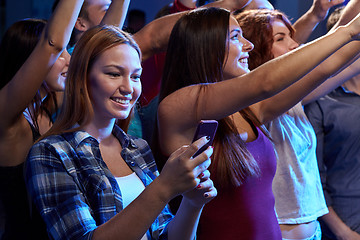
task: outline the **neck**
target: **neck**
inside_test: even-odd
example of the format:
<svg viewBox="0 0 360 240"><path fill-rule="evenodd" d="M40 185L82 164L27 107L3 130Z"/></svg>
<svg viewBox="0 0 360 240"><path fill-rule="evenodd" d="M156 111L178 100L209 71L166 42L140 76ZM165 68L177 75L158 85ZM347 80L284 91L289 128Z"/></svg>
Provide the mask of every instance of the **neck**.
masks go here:
<svg viewBox="0 0 360 240"><path fill-rule="evenodd" d="M102 121L96 121L94 118L90 123L86 125L83 129L84 130L90 134L92 136L97 139L99 143L106 140L107 139L112 136L112 131L115 123L115 119L111 119L107 121L106 122L103 118Z"/></svg>

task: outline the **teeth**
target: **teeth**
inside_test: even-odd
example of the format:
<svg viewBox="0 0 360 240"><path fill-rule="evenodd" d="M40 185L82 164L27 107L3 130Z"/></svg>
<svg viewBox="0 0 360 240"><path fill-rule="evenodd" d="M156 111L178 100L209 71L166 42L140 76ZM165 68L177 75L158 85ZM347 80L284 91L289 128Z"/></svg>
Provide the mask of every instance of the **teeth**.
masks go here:
<svg viewBox="0 0 360 240"><path fill-rule="evenodd" d="M130 102L130 100L125 100L117 98L113 98L114 101L121 104L129 104Z"/></svg>
<svg viewBox="0 0 360 240"><path fill-rule="evenodd" d="M242 63L248 63L248 59L246 58L242 58L244 59L240 59L239 62Z"/></svg>

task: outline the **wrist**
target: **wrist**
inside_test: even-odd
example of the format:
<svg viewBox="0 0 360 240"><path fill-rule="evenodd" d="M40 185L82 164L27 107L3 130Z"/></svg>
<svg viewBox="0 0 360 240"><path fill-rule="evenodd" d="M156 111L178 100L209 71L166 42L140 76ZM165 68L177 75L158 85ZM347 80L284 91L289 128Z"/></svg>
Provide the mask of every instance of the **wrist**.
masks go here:
<svg viewBox="0 0 360 240"><path fill-rule="evenodd" d="M190 199L183 195L182 201L181 204L182 205L188 209L195 212L197 211L201 212L203 208L205 205L205 203L197 203L197 202Z"/></svg>
<svg viewBox="0 0 360 240"><path fill-rule="evenodd" d="M172 194L169 187L167 187L167 184L163 182L161 176L161 175L154 179L154 181L147 187L151 186L154 190L153 190L158 198L164 203L167 204L174 196L175 198L174 194Z"/></svg>
<svg viewBox="0 0 360 240"><path fill-rule="evenodd" d="M352 41L353 41L353 37L354 35L351 30L349 26L339 26L334 32L334 38L342 42L342 46Z"/></svg>
<svg viewBox="0 0 360 240"><path fill-rule="evenodd" d="M309 10L308 12L311 17L312 20L318 22L323 21L327 15L327 11L323 12L322 12L314 6L312 6Z"/></svg>

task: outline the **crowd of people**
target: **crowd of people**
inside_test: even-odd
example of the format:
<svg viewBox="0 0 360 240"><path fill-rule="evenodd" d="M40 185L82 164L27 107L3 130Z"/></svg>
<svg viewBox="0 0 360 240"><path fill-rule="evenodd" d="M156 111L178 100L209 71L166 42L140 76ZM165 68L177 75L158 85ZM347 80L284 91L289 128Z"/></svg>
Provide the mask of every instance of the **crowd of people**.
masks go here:
<svg viewBox="0 0 360 240"><path fill-rule="evenodd" d="M359 114L360 96L360 0L314 0L309 10L294 23L267 0L225 0L211 1L177 0L161 9L155 19L142 27L125 26L130 0L55 0L50 18L46 20L32 18L17 21L7 29L0 43L0 193L0 239L140 239L281 240L360 239L360 135L356 124ZM209 135L193 141L197 125L202 120L217 120L219 124L212 145L199 154L193 155L211 140ZM315 27L326 19L328 33L312 41L307 41Z"/></svg>

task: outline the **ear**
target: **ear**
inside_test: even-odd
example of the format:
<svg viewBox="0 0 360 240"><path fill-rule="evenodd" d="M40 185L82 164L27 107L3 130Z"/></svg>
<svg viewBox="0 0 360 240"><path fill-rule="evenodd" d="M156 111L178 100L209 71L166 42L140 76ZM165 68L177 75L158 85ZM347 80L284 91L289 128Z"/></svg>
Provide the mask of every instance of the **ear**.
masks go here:
<svg viewBox="0 0 360 240"><path fill-rule="evenodd" d="M84 18L80 17L78 17L75 24L74 28L81 32L84 32L89 28L88 23Z"/></svg>

